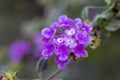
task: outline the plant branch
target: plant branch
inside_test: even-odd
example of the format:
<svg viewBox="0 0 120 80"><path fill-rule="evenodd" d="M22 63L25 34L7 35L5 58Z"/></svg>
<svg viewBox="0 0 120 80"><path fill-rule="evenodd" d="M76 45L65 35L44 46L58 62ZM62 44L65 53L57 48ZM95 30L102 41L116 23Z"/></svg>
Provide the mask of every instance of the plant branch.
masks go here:
<svg viewBox="0 0 120 80"><path fill-rule="evenodd" d="M53 71L53 74L52 74L45 79L46 80L51 80L61 72L63 71L61 69L57 69L54 73Z"/></svg>
<svg viewBox="0 0 120 80"><path fill-rule="evenodd" d="M108 7L104 6L86 6L90 9L106 9Z"/></svg>

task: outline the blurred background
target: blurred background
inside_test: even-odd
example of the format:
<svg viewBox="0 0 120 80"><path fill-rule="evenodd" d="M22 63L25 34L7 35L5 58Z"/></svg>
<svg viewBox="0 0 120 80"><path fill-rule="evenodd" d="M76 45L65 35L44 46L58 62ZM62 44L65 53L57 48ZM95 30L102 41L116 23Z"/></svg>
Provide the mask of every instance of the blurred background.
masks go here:
<svg viewBox="0 0 120 80"><path fill-rule="evenodd" d="M53 59L48 60L48 69L44 72L42 76L36 72L35 67L36 69L36 63L40 56L41 51L42 47L40 39L41 37L40 33L41 29L45 27L49 27L49 25L57 20L59 16L64 14L73 19L77 17L80 17L81 11L85 6L106 6L104 0L0 0L0 71L7 71L11 70L19 72L18 77L24 79L29 80L41 77L45 78L46 77L50 74L57 69L57 64L55 64ZM101 44L98 48L94 50L90 48L88 48L89 57L87 58L82 58L75 62L70 64L65 70L60 73L57 77L58 78L62 80L120 80L120 30L117 31L112 33L112 35L108 37L102 36L101 35L102 40ZM91 21L95 15L102 12L105 9L99 9L101 10L95 9L90 9L89 12L89 16ZM18 50L17 47L26 47L28 48ZM40 46L35 44L40 43ZM14 52L14 54L11 53ZM12 51L15 50L17 51Z"/></svg>

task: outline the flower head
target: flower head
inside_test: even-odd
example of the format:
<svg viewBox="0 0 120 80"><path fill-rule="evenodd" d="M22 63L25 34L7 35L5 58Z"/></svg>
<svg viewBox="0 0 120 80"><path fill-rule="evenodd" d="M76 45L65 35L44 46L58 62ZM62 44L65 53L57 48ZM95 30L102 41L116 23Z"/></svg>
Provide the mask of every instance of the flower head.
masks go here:
<svg viewBox="0 0 120 80"><path fill-rule="evenodd" d="M44 37L44 39L48 39L50 41L43 41L45 46L43 51L42 52L42 56L47 59L49 59L53 54L57 56L56 57L55 61L58 65L58 68L62 69L66 68L66 67L69 62L70 53L72 52L75 57L87 57L88 55L87 50L86 52L86 47L88 46L92 39L91 35L90 34L92 30L92 27L91 26L86 24L79 18L77 18L73 20L69 18L65 15L63 15L59 17L57 22L53 23L50 27L51 28L45 28L42 30L42 34Z"/></svg>

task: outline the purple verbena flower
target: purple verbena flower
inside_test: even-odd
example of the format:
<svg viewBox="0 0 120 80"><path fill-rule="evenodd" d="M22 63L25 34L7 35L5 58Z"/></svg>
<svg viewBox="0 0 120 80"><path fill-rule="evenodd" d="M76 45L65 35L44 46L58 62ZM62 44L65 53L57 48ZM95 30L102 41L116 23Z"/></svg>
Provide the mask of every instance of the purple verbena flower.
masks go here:
<svg viewBox="0 0 120 80"><path fill-rule="evenodd" d="M59 26L57 27L62 27L68 25L69 25L70 21L69 23L69 17L68 19L66 15L63 15L58 18L58 22Z"/></svg>
<svg viewBox="0 0 120 80"><path fill-rule="evenodd" d="M87 50L86 52L86 47L88 46L92 39L91 35L90 34L92 30L92 26L89 25L84 23L80 18L77 18L73 20L69 18L65 15L63 15L59 17L57 22L55 22L49 27L51 28L44 28L42 31L42 35L45 37L43 38L49 40L47 41L43 41L45 46L44 50L42 52L42 56L47 59L49 59L53 54L57 56L56 57L55 61L58 65L58 68L62 69L66 68L66 67L69 62L69 57L71 56L70 53L72 52L75 57L87 57L88 55Z"/></svg>

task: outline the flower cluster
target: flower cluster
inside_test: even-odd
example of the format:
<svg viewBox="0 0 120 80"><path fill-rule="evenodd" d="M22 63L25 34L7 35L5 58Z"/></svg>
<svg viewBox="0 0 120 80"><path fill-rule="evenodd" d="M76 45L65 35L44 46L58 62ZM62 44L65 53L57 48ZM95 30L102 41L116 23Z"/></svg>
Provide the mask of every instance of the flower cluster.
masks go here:
<svg viewBox="0 0 120 80"><path fill-rule="evenodd" d="M88 46L92 39L91 35L90 37L91 30L92 32L92 28L91 26L86 24L79 18L74 19L74 20L69 18L65 15L63 15L59 17L58 21L53 23L49 28L44 28L41 33L42 33L43 37L44 36L43 40L44 44L44 50L42 51L42 55L45 59L49 59L54 53L56 56L55 62L58 64L58 68L62 69L66 68L66 67L69 62L70 53L73 53L74 56L79 57L87 57L88 55L87 51L86 50L87 44Z"/></svg>

